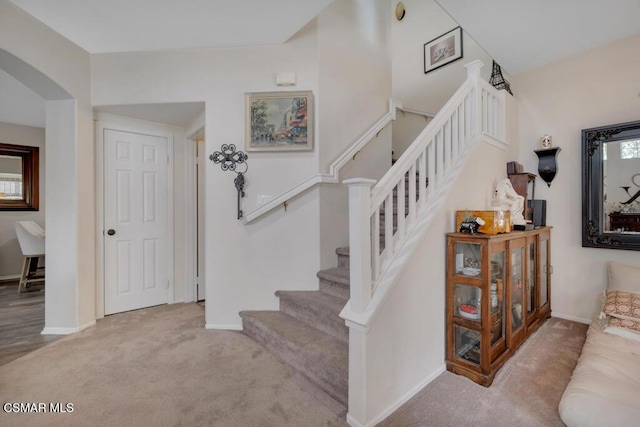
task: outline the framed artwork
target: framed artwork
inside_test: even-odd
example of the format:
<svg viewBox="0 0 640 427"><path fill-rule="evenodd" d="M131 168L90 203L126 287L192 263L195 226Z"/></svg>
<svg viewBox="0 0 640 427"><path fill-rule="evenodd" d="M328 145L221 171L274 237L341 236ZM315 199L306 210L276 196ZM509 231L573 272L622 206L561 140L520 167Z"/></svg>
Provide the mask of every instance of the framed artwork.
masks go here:
<svg viewBox="0 0 640 427"><path fill-rule="evenodd" d="M424 70L425 74L464 57L463 55L462 30L460 26L424 44Z"/></svg>
<svg viewBox="0 0 640 427"><path fill-rule="evenodd" d="M311 91L301 91L297 92L271 92L247 93L245 103L246 124L245 135L245 145L246 151L309 151L313 149L313 97Z"/></svg>

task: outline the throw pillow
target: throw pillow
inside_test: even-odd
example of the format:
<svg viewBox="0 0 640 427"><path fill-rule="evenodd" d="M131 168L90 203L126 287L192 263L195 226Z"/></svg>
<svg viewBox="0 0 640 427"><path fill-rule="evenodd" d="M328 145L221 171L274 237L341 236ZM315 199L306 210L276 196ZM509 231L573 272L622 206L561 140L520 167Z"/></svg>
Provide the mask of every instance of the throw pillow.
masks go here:
<svg viewBox="0 0 640 427"><path fill-rule="evenodd" d="M611 261L608 263L608 289L629 292L640 293L640 267L627 265Z"/></svg>
<svg viewBox="0 0 640 427"><path fill-rule="evenodd" d="M611 317L616 318L640 322L640 294L610 290L606 292L606 300L604 305L603 312Z"/></svg>

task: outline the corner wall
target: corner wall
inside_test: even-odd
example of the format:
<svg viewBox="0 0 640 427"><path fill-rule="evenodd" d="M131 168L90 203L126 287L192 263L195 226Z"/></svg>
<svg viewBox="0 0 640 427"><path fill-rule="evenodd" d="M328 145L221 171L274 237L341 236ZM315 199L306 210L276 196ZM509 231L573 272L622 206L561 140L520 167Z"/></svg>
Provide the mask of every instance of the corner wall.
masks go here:
<svg viewBox="0 0 640 427"><path fill-rule="evenodd" d="M392 46L393 99L399 101L406 107L433 114L437 113L465 80L467 75L464 65L478 59L486 64L481 73L483 79L488 81L492 70L492 58L463 30L463 58L424 74L424 44L459 26L435 0L403 0L406 11L403 21L396 21L394 12L391 26ZM391 5L395 9L396 1Z"/></svg>
<svg viewBox="0 0 640 427"><path fill-rule="evenodd" d="M549 189L541 179L537 179L536 198L547 200L547 224L554 227L551 242L553 272L551 297L553 315L588 323L598 311L598 296L606 286L606 265L609 260L638 265L638 252L633 251L587 248L581 246L582 191L581 186L581 129L638 120L640 116L640 99L638 95L638 76L640 72L640 34L613 43L512 77L512 87L519 102L521 153L519 159L527 171L537 174L537 157L533 151L540 148L540 138L545 134L553 135L553 145L563 149L558 155L559 171Z"/></svg>
<svg viewBox="0 0 640 427"><path fill-rule="evenodd" d="M0 0L0 48L5 64L1 66L5 69L6 62L12 62L14 76L47 101L47 114L56 116L47 118L47 124L57 121L58 129L46 135L48 151L47 178L57 176L58 170L69 180L63 182L57 179L55 186L48 178L47 223L47 254L57 250L64 258L64 265L57 271L48 256L47 286L48 290L45 308L45 331L52 333L71 333L95 322L95 227L93 117L91 105L91 82L89 54L6 0ZM54 208L50 202L54 191L64 191L69 194L68 203ZM55 145L55 150L61 150L61 155L53 156L50 141ZM56 229L60 239L53 239L52 229Z"/></svg>

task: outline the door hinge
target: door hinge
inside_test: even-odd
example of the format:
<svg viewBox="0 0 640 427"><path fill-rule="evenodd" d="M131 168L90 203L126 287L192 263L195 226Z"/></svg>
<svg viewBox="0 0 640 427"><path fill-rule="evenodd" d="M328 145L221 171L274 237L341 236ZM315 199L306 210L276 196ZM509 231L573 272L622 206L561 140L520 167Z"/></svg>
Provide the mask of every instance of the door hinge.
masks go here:
<svg viewBox="0 0 640 427"><path fill-rule="evenodd" d="M170 284L168 279L167 278L166 285L166 289L169 289L170 285L169 287Z"/></svg>

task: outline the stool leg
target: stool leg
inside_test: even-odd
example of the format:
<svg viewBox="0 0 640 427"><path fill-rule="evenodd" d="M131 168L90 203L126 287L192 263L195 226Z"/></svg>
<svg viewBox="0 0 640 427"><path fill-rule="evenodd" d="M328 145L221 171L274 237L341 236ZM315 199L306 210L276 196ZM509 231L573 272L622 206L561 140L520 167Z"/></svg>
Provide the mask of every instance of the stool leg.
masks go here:
<svg viewBox="0 0 640 427"><path fill-rule="evenodd" d="M19 293L24 293L25 291L25 287L27 278L29 271L30 261L30 257L25 256L24 258L22 272L20 279L18 290Z"/></svg>

